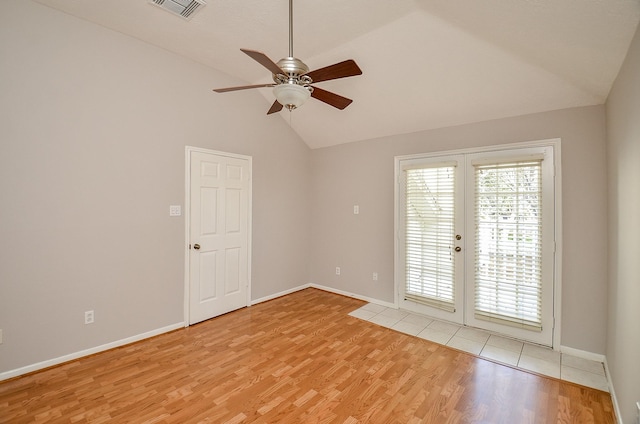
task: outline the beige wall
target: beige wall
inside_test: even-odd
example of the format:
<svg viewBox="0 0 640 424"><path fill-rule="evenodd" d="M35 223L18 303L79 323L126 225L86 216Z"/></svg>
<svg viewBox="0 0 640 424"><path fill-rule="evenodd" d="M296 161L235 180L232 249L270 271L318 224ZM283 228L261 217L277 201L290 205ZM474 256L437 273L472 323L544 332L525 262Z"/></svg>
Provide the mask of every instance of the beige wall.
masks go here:
<svg viewBox="0 0 640 424"><path fill-rule="evenodd" d="M606 105L607 127L607 145L609 188L609 309L606 354L622 418L624 423L634 423L636 418L635 402L640 401L640 301L640 30L635 36L625 62L614 85Z"/></svg>
<svg viewBox="0 0 640 424"><path fill-rule="evenodd" d="M0 373L175 324L183 321L184 219L168 217L169 204L184 204L184 145L189 145L253 156L253 299L259 298L305 284L308 278L310 151L278 116L266 116L269 103L256 91L223 96L211 92L212 88L241 82L165 51L29 1L3 0L0 5L0 327L5 337L0 347ZM95 324L83 325L84 310L95 309Z"/></svg>
<svg viewBox="0 0 640 424"><path fill-rule="evenodd" d="M313 151L312 246L311 282L344 291L393 303L394 233L394 156L554 138L562 138L563 222L562 345L604 355L606 334L606 297L607 289L606 242L606 179L604 107L598 106L558 111L378 139L321 149ZM353 215L354 204L360 205L360 215ZM380 275L377 282L371 281L374 270ZM341 276L335 276L335 266L341 266Z"/></svg>

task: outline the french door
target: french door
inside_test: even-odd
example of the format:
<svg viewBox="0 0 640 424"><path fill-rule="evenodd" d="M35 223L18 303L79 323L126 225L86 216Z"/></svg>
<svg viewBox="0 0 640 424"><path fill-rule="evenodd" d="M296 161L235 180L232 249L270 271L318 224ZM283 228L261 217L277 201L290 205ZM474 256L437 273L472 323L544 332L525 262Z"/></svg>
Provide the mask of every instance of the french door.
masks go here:
<svg viewBox="0 0 640 424"><path fill-rule="evenodd" d="M399 186L397 200L398 233L397 266L399 304L401 308L457 323L491 331L549 346L553 345L555 253L555 215L554 146L542 146L493 151L469 152L439 156L412 157L397 160Z"/></svg>

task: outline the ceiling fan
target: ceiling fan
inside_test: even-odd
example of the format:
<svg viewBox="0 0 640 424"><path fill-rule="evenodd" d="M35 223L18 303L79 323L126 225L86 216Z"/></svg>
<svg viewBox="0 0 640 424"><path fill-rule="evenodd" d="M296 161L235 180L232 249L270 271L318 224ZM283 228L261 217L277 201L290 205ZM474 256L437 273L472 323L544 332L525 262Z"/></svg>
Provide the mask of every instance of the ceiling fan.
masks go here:
<svg viewBox="0 0 640 424"><path fill-rule="evenodd" d="M263 53L255 50L241 49L247 55L272 72L273 83L222 88L212 90L219 93L257 88L272 87L276 100L266 114L271 114L281 111L284 107L291 111L302 105L310 96L341 110L352 104L352 100L339 95L311 85L315 83L352 76L361 75L362 71L354 61L350 59L309 72L308 66L293 56L293 0L289 0L289 56L280 60L276 63Z"/></svg>

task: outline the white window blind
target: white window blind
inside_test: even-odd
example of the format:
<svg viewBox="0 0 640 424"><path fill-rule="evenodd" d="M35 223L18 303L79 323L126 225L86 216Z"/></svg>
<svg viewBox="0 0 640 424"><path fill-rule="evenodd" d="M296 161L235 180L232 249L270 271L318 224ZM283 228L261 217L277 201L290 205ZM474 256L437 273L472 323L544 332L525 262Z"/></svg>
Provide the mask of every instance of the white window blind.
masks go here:
<svg viewBox="0 0 640 424"><path fill-rule="evenodd" d="M405 240L406 258L405 299L433 306L454 312L454 259L454 212L455 166L450 163L425 165L421 168L405 168L406 195Z"/></svg>
<svg viewBox="0 0 640 424"><path fill-rule="evenodd" d="M542 175L541 158L522 159L518 161L493 163L474 163L475 173L475 223L476 227L475 250L475 318L541 331L542 327Z"/></svg>

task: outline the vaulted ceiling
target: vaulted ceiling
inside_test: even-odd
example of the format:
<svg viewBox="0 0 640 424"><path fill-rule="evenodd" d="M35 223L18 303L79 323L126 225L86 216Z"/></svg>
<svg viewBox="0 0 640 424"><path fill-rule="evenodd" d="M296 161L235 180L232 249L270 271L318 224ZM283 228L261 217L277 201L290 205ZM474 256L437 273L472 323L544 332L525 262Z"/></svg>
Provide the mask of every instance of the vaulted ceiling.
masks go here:
<svg viewBox="0 0 640 424"><path fill-rule="evenodd" d="M353 99L353 103L342 111L312 99L290 114L286 109L269 119L285 119L311 148L316 148L391 135L552 110L604 103L640 20L640 0L294 0L294 55L314 69L352 58L364 72L360 76L318 83L319 87ZM288 55L288 0L210 0L188 20L173 15L145 0L34 0L43 4L156 45L228 74L229 79L212 81L211 87L272 82L270 73L238 49L245 48L262 51L275 62ZM262 97L242 91L222 94L211 92L211 96L245 96L247 102L262 101ZM274 99L271 89L262 87L265 114Z"/></svg>

